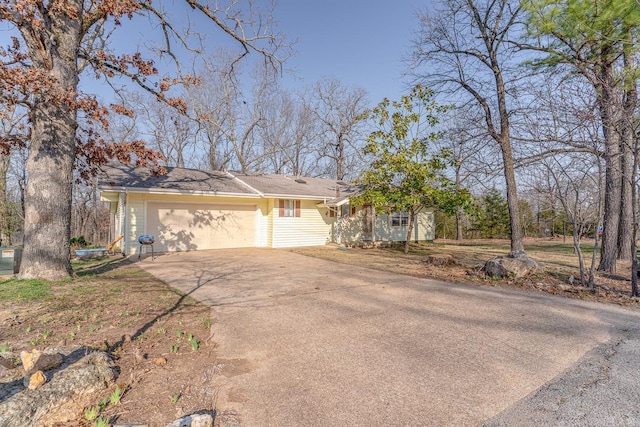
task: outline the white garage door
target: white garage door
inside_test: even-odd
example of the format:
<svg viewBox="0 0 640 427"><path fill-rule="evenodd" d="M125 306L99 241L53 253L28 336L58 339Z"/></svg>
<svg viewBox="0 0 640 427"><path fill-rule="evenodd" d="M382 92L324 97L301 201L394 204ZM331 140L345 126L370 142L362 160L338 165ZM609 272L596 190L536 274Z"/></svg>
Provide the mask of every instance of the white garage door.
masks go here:
<svg viewBox="0 0 640 427"><path fill-rule="evenodd" d="M174 204L149 202L147 206L146 233L155 236L154 249L159 252L168 251L178 251L244 247L256 247L256 205L231 205L186 203Z"/></svg>

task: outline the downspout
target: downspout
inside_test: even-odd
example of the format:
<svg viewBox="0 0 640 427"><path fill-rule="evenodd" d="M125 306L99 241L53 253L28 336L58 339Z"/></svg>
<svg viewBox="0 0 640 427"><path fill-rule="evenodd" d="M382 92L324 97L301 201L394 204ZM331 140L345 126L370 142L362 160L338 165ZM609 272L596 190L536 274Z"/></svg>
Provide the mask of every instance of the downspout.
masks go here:
<svg viewBox="0 0 640 427"><path fill-rule="evenodd" d="M337 244L339 245L341 244L342 234L342 217L341 213L342 209L337 209L336 215L337 221Z"/></svg>
<svg viewBox="0 0 640 427"><path fill-rule="evenodd" d="M121 193L122 197L122 212L121 225L122 229L120 234L124 235L122 247L122 252L123 256L126 256L128 249L128 245L127 224L127 214L126 210L127 208L128 190L125 189L125 193Z"/></svg>

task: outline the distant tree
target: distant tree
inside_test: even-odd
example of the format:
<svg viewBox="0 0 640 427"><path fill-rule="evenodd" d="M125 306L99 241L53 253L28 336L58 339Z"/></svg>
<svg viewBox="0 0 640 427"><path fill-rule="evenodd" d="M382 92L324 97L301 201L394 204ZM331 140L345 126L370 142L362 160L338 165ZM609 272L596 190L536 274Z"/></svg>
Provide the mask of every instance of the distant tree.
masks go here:
<svg viewBox="0 0 640 427"><path fill-rule="evenodd" d="M80 75L104 77L115 88L127 80L180 110L185 110L185 101L168 95L172 87L183 82L194 82L193 76L180 73L178 52L193 52L191 31L179 32L176 17L181 12L196 15L236 43L239 49L238 59L252 52L257 52L278 68L280 61L277 52L282 45L282 38L273 33L269 17L257 10L249 0L222 5L218 2L207 3L195 0L174 3L171 13L164 9L162 3L148 0L94 1L75 0L61 1L17 0L0 2L0 22L13 29L9 45L0 50L0 101L3 112L25 107L29 113L29 152L25 204L24 249L20 277L26 278L61 279L71 275L69 248L74 161L79 160L85 175L110 159L141 164L157 160L157 155L146 149L142 141L125 144L109 144L99 135L109 124L109 113L130 115L131 111L121 105L101 106L95 97L79 92ZM155 63L138 52L122 54L113 51L108 38L127 19L140 19L148 19L164 44L149 52L150 58L162 57L164 63L174 60L177 71L174 76L160 75ZM12 135L3 135L0 146L5 151L16 142ZM88 126L78 127L81 116Z"/></svg>
<svg viewBox="0 0 640 427"><path fill-rule="evenodd" d="M527 26L531 37L530 45L522 46L534 51L541 52L543 56L533 63L565 70L567 75L580 75L592 85L601 120L605 146L604 155L606 163L606 187L604 209L604 225L603 242L599 270L616 273L616 258L631 259L632 234L628 232L632 227L634 209L632 200L634 152L636 133L635 115L638 104L638 94L637 90L640 16L640 8L636 0L578 0L566 1L544 0L526 0L521 3L525 9Z"/></svg>
<svg viewBox="0 0 640 427"><path fill-rule="evenodd" d="M475 212L473 223L474 228L479 231L483 238L508 238L510 228L509 213L507 201L498 190L494 188L485 193L479 200L479 205Z"/></svg>
<svg viewBox="0 0 640 427"><path fill-rule="evenodd" d="M523 79L522 69L516 70L523 58L509 40L517 35L520 22L521 7L518 0L441 0L419 13L420 25L410 58L410 70L417 82L424 83L441 92L450 94L461 100L465 107L474 106L482 115L477 124L500 148L502 168L505 181L510 224L511 254L524 252L523 236L520 221L513 149L511 120L513 113L510 103L518 82Z"/></svg>
<svg viewBox="0 0 640 427"><path fill-rule="evenodd" d="M441 135L433 129L438 122L438 117L447 110L446 106L438 105L433 99L433 92L425 87L418 85L409 94L404 96L398 101L384 100L371 111L366 114L378 128L368 136L365 152L373 157L370 167L363 172L356 182L364 186L363 193L354 199L355 204L370 204L378 211L394 212L407 211L409 220L404 251L408 253L416 213L427 207L438 207L450 213L456 212L457 207L466 204L470 201L469 193L464 190L457 190L454 183L442 173L447 165L450 153L429 154L428 147Z"/></svg>
<svg viewBox="0 0 640 427"><path fill-rule="evenodd" d="M459 108L449 111L443 125L446 129L443 133L443 137L436 144L451 153L451 164L450 168L456 189L470 188L474 185L484 185L491 181L490 177L500 168L495 163L495 158L497 154L483 133L478 132L476 124L479 119L471 108L464 109ZM463 231L464 225L469 221L462 206L457 209L455 216L456 240L461 240L465 237Z"/></svg>
<svg viewBox="0 0 640 427"><path fill-rule="evenodd" d="M368 105L367 93L364 89L347 87L337 79L327 77L316 82L307 92L304 97L305 106L312 112L319 124L320 137L322 141L317 148L319 161L327 161L324 175L333 177L338 180L342 180L349 176L354 176L361 157L362 147L361 143L364 139L364 130L361 118Z"/></svg>
<svg viewBox="0 0 640 427"><path fill-rule="evenodd" d="M262 141L265 159L265 163L269 164L271 171L280 174L288 173L295 176L319 174L316 159L319 136L319 124L317 118L298 97L283 89L279 89L270 93L266 100L265 106L263 110L265 119L259 130L260 137Z"/></svg>
<svg viewBox="0 0 640 427"><path fill-rule="evenodd" d="M197 126L195 122L186 115L166 104L156 102L153 96L138 96L134 94L132 97L134 106L132 108L137 117L138 132L148 143L148 147L161 154L166 166L183 168L193 166L192 157L195 147Z"/></svg>
<svg viewBox="0 0 640 427"><path fill-rule="evenodd" d="M530 236L537 233L536 226L536 220L530 203L525 199L520 199L518 203L519 204L520 222L523 229L523 233L524 237Z"/></svg>

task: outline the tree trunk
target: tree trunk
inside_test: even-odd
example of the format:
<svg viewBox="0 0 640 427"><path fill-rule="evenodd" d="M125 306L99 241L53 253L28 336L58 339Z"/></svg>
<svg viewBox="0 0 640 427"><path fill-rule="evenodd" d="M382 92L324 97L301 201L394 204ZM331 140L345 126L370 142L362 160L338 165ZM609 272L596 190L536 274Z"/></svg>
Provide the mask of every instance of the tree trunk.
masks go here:
<svg viewBox="0 0 640 427"><path fill-rule="evenodd" d="M507 197L507 201L510 218L510 226L511 254L524 252L523 238L519 212L517 191L514 165L510 143L507 141L501 144L504 164L504 174L506 183Z"/></svg>
<svg viewBox="0 0 640 427"><path fill-rule="evenodd" d="M81 14L75 18L60 13L48 17L49 32L57 36L55 42L44 55L36 49L39 44L32 33L23 33L35 62L41 61L39 69L48 69L55 82L52 88L47 88L47 95L37 95L30 113L32 128L29 156L27 162L28 181L26 186L25 205L24 248L19 278L25 279L38 278L52 280L67 278L71 273L69 246L72 199L72 173L75 155L75 142L77 123L77 111L66 105L61 98L70 92L74 97L78 83L77 57L81 38ZM80 12L83 2L76 0L70 6Z"/></svg>
<svg viewBox="0 0 640 427"><path fill-rule="evenodd" d="M343 170L344 158L344 142L341 136L338 136L336 147L336 180L343 180L345 175Z"/></svg>
<svg viewBox="0 0 640 427"><path fill-rule="evenodd" d="M605 145L605 195L603 229L602 246L600 262L598 270L610 273L615 273L618 248L618 236L619 232L622 190L621 185L622 176L621 171L621 141L617 126L620 122L619 117L619 111L616 100L613 66L605 64L600 71L600 81L602 82L597 99L599 106L602 122Z"/></svg>
<svg viewBox="0 0 640 427"><path fill-rule="evenodd" d="M404 254L408 254L410 246L411 239L414 225L414 216L415 214L413 209L412 209L408 212L409 216L408 221L407 234L404 249Z"/></svg>
<svg viewBox="0 0 640 427"><path fill-rule="evenodd" d="M633 200L632 191L633 183L632 179L633 169L633 156L632 149L627 140L633 139L633 135L629 138L623 132L623 141L621 145L621 162L620 217L617 236L617 259L624 260L631 260L632 233L630 232L633 227Z"/></svg>
<svg viewBox="0 0 640 427"><path fill-rule="evenodd" d="M7 232L10 226L10 215L7 196L7 175L9 167L10 156L6 156L0 155L0 246L6 245L10 245L11 243Z"/></svg>
<svg viewBox="0 0 640 427"><path fill-rule="evenodd" d="M460 241L465 239L464 238L462 226L463 216L464 215L462 207L458 207L456 213L456 240Z"/></svg>
<svg viewBox="0 0 640 427"><path fill-rule="evenodd" d="M625 69L625 79L623 109L623 116L621 122L622 179L621 198L621 214L618 235L618 259L631 260L633 254L632 249L633 235L630 231L633 227L634 201L633 203L634 169L635 127L635 114L638 102L637 85L635 74L628 70L635 70L635 62L633 43L634 42L631 30L627 28L628 38L624 45L623 52L623 58Z"/></svg>

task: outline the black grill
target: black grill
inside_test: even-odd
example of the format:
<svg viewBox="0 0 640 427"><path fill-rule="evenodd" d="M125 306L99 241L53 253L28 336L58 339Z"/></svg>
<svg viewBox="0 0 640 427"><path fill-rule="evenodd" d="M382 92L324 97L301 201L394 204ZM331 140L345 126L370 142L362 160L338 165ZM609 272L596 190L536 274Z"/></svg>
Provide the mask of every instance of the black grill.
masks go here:
<svg viewBox="0 0 640 427"><path fill-rule="evenodd" d="M138 242L140 243L138 260L141 260L140 259L142 252L142 247L143 245L152 247L151 248L152 256L152 261L154 258L154 249L153 245L155 240L153 235L142 235L138 237Z"/></svg>
<svg viewBox="0 0 640 427"><path fill-rule="evenodd" d="M138 240L141 245L153 245L155 240L153 235L142 235L140 236L139 236Z"/></svg>

